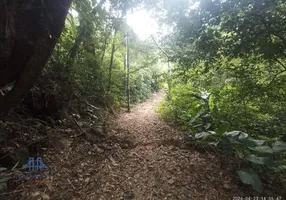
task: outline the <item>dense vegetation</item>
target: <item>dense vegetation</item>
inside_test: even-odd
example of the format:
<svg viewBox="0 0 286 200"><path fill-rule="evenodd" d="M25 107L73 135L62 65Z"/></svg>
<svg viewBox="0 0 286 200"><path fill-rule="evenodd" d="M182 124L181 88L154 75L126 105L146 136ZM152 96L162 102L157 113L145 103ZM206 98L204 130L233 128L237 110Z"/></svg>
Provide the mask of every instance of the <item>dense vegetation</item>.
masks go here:
<svg viewBox="0 0 286 200"><path fill-rule="evenodd" d="M94 103L106 105L109 109L118 108L127 106L128 102L132 104L146 100L154 91L158 89L158 81L160 73L158 56L156 56L156 47L149 41L141 42L136 35L126 23L126 10L124 2L119 9L115 5L111 5L108 12L104 6L103 1L96 5L92 5L87 1L74 1L73 6L73 12L79 13L77 17L70 13L67 17L66 25L59 42L56 47L48 66L48 70L59 72L78 87L81 96ZM132 7L127 8L132 10ZM128 98L129 93L130 101Z"/></svg>
<svg viewBox="0 0 286 200"><path fill-rule="evenodd" d="M85 1L75 0L72 3L68 13L61 37L50 32L45 31L44 37L59 38L52 54L46 53L50 58L44 72L51 77L57 76L60 80L70 84L76 94L93 103L105 105L112 113L117 108L145 100L158 88L158 82L161 74L159 58L156 54L157 48L151 39L142 43L126 22L126 18L127 12L131 11L136 7L140 5L141 1L128 2L112 1L108 2L104 0L98 1ZM45 65L46 60L43 59L43 63L36 63L35 59L31 59L34 65L25 74L20 70L27 69L24 64L20 63L21 60L13 57L13 51L11 57L3 49L3 62L10 59L9 63L5 64L2 73L4 78L0 84L1 86L10 85L3 88L3 94L10 90L6 95L0 98L1 104L0 115L2 119L7 115L7 111L26 94L39 75L41 70ZM23 52L29 53L40 60L39 56L32 46L31 49L21 49L16 56L23 56ZM46 6L51 10L58 7L56 5L52 6L47 2L43 2L44 5L39 5L36 3L30 2L31 9L39 10L39 6ZM4 11L6 7L12 10L17 6L21 8L22 4L6 4L4 1L1 5ZM48 10L43 10L31 17L38 20L38 15L43 15L48 18ZM49 29L62 29L64 24L56 24ZM30 28L39 35L43 32L35 26ZM12 30L13 24L7 19L11 25L7 26L12 33L18 30ZM22 40L29 46L29 41L26 42L24 35ZM11 60L19 60L17 66ZM25 81L26 88L19 86ZM22 74L24 81L17 78ZM71 0L63 0L67 5ZM19 13L19 23L26 24L20 21L21 16ZM48 46L48 51L52 51L52 47ZM61 1L57 3L63 5ZM51 24L47 21L47 26ZM17 67L17 71L12 67ZM54 13L59 12L55 9ZM38 23L41 24L40 18ZM3 28L5 24L3 20ZM13 89L10 88L14 85Z"/></svg>
<svg viewBox="0 0 286 200"><path fill-rule="evenodd" d="M285 173L286 127L285 117L286 113L286 57L286 4L279 0L265 1L250 1L246 0L236 1L181 1L177 2L167 1L165 5L168 11L164 20L175 25L173 34L166 40L165 45L172 57L172 62L176 63L173 68L172 83L173 87L169 89L169 97L163 104L160 109L165 119L175 124L189 133L197 142L208 143L219 147L229 154L234 155L241 160L241 168L238 173L244 183L253 185L254 190L262 191L261 182L257 172L265 178L267 170L273 176Z"/></svg>
<svg viewBox="0 0 286 200"><path fill-rule="evenodd" d="M239 163L238 175L245 184L250 184L258 192L262 191L261 177L265 180L280 177L286 170L286 21L286 3L281 0L227 0L223 1L217 0L165 0L156 2L146 1L122 1L116 0L104 1L74 0L67 15L65 25L43 74L47 76L56 77L67 83L76 95L94 104L100 104L113 113L116 109L127 108L130 112L130 105L147 100L163 84L167 94L165 102L161 104L159 111L164 119L185 132L194 143L213 147L229 155L236 157ZM126 13L142 5L156 12L155 16L169 31L167 35L159 39L151 37L143 42L126 22ZM15 88L1 91L0 104L0 118L2 114L1 107L7 112L6 108L15 104L31 86L47 59L43 59L37 71L30 70L24 77L25 90L16 90L22 83L20 74L6 81L1 82L0 86L16 80ZM168 65L168 70L163 71L163 65ZM5 10L5 0L0 5ZM46 31L44 37L52 37ZM27 85L27 77L33 77ZM31 2L32 8L39 6ZM5 19L1 21L1 26L6 23ZM19 73L20 69L23 64L19 62ZM18 97L11 101L13 95ZM49 51L54 47L51 43Z"/></svg>

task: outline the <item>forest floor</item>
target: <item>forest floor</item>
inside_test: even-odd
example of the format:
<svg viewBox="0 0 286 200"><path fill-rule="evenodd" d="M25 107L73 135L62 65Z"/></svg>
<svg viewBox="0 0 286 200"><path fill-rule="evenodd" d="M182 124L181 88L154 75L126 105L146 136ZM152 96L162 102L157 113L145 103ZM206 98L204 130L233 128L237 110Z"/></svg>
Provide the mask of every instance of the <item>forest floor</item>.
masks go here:
<svg viewBox="0 0 286 200"><path fill-rule="evenodd" d="M153 95L152 99L133 108L131 113L123 112L116 116L111 116L107 123L107 137L93 144L80 137L71 137L63 139L62 147L47 150L43 158L52 173L52 179L42 182L26 182L19 184L13 193L5 196L5 199L40 199L49 200L66 199L70 200L83 199L103 200L120 199L126 200L133 199L137 200L168 199L172 200L179 199L206 199L215 200L234 199L238 197L246 196L251 193L248 187L243 185L237 177L235 170L235 161L213 152L200 151L183 140L183 134L172 128L160 119L155 110L156 106L162 101L164 96L163 91Z"/></svg>

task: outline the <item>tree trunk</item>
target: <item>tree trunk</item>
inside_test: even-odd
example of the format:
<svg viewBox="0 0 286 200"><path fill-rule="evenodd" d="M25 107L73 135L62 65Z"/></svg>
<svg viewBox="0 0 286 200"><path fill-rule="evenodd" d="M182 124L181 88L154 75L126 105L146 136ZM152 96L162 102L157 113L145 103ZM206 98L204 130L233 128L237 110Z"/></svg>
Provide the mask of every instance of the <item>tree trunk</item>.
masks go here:
<svg viewBox="0 0 286 200"><path fill-rule="evenodd" d="M126 41L125 48L126 46L126 51L125 53L123 63L124 61L124 74L125 72L124 77L123 83L124 87L124 91L127 98L127 46L128 48L127 40L128 36L127 35L127 31L126 33L126 38L125 43Z"/></svg>
<svg viewBox="0 0 286 200"><path fill-rule="evenodd" d="M107 92L110 92L111 88L112 71L113 65L114 56L115 50L115 39L117 32L117 30L115 30L113 41L112 45L112 49L110 62L109 69L108 84Z"/></svg>
<svg viewBox="0 0 286 200"><path fill-rule="evenodd" d="M5 117L9 112L27 93L31 88L47 62L63 29L66 16L72 0L43 0L39 1L29 0L2 0L0 3L0 81L0 88L11 82L16 81L13 89L4 96L0 96L0 119Z"/></svg>
<svg viewBox="0 0 286 200"><path fill-rule="evenodd" d="M91 24L87 25L86 24L88 23L84 23L84 20L86 19L82 19L79 26L79 32L75 40L75 42L70 51L69 61L67 63L68 72L69 74L73 66L75 59L76 56L79 48L84 39L90 36L87 36L85 32L86 32L86 26L92 26ZM96 16L97 11L98 13L98 9L100 9L105 2L107 0L101 0L97 5L92 11L92 16Z"/></svg>
<svg viewBox="0 0 286 200"><path fill-rule="evenodd" d="M130 112L130 67L129 56L130 52L129 47L129 43L128 32L127 35L126 43L127 49L127 54L126 59L127 65L126 63L127 69L127 104L128 112Z"/></svg>
<svg viewBox="0 0 286 200"><path fill-rule="evenodd" d="M102 65L104 60L106 50L109 36L110 36L109 32L105 38L104 45L105 46L103 46L101 58L100 65Z"/></svg>
<svg viewBox="0 0 286 200"><path fill-rule="evenodd" d="M84 27L81 27L80 25L79 29L79 33L75 40L75 42L70 51L70 56L69 56L70 58L68 62L68 69L70 70L72 67L74 63L75 58L77 54L79 47L83 40L84 36Z"/></svg>
<svg viewBox="0 0 286 200"><path fill-rule="evenodd" d="M172 85L172 72L169 57L168 60L168 78L167 83L168 81L168 87L169 93L168 98L171 99Z"/></svg>

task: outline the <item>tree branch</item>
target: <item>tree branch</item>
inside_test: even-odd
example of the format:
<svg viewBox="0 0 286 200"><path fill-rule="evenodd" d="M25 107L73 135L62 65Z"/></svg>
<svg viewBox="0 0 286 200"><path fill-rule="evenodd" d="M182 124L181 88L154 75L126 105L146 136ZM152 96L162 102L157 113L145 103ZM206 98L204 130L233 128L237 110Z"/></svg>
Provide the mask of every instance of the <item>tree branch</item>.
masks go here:
<svg viewBox="0 0 286 200"><path fill-rule="evenodd" d="M286 65L283 64L279 59L275 58L275 59L286 71Z"/></svg>
<svg viewBox="0 0 286 200"><path fill-rule="evenodd" d="M157 62L157 58L156 58L153 60L149 63L148 63L141 67L131 72L129 72L131 73L129 74L134 73L141 70L142 69L146 68L150 65L154 63L156 60Z"/></svg>
<svg viewBox="0 0 286 200"><path fill-rule="evenodd" d="M151 37L154 42L159 49L161 52L162 50L162 52L168 59L168 61L170 57L162 48L157 42L151 34Z"/></svg>

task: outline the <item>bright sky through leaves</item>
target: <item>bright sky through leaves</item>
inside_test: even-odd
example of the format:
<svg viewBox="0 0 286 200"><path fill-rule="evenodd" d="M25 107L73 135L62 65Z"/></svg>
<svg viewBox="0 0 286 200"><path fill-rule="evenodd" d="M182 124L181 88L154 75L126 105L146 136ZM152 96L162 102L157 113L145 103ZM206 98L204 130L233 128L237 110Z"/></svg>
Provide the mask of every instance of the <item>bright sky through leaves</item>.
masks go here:
<svg viewBox="0 0 286 200"><path fill-rule="evenodd" d="M156 34L156 33L158 30L158 25L155 19L151 17L151 14L147 12L148 11L141 9L143 10L138 10L132 13L128 13L127 16L127 21L128 25L132 27L135 32L139 37L140 39L144 40L151 36L152 34Z"/></svg>

